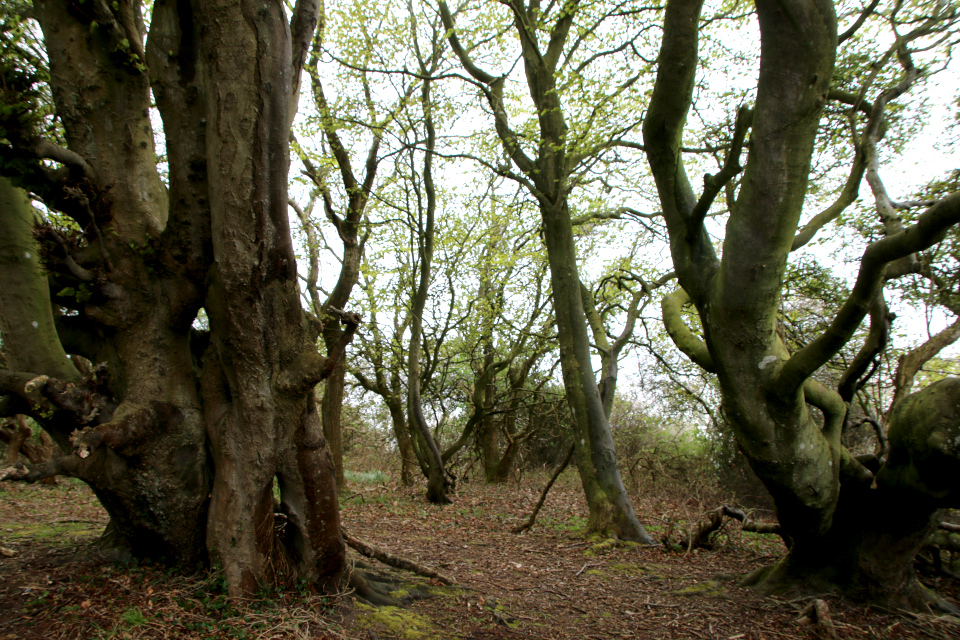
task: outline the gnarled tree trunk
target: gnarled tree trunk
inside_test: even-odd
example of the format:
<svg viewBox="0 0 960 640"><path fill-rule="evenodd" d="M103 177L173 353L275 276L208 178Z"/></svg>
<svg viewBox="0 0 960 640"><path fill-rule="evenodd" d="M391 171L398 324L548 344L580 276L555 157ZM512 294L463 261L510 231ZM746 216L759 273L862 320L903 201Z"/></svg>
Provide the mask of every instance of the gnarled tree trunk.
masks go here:
<svg viewBox="0 0 960 640"><path fill-rule="evenodd" d="M833 3L826 0L757 1L761 39L761 60L755 108L739 110L727 159L717 176L708 176L702 195L695 196L680 157L684 124L696 82L700 3L671 0L666 11L658 77L644 125L645 149L655 177L670 236L673 261L682 290L663 299L664 322L676 345L700 366L718 375L725 417L733 428L740 448L773 497L789 553L779 564L753 575L750 581L766 593L835 591L893 605L917 605L925 598L910 566L938 508L957 504L956 488L959 380L944 381L904 400L893 414L888 461L855 459L839 441L852 393L844 381L836 392L812 378L849 341L868 311L876 306L889 265L934 244L950 226L960 222L960 193L945 197L920 216L916 224L866 247L855 287L824 333L792 354L780 337L777 324L787 258L795 244L823 108L829 92L839 39ZM722 258L718 258L703 224L714 198L742 169L739 160L748 128L751 132L746 168L726 228ZM704 330L702 342L682 321L681 303L693 302ZM909 68L909 53L903 48L897 58Z"/></svg>
<svg viewBox="0 0 960 640"><path fill-rule="evenodd" d="M334 476L313 394L314 385L332 372L360 319L344 314L347 329L326 359L314 347L322 326L301 310L287 215L288 136L298 97L300 71L320 10L314 2L298 2L289 23L283 3L155 1L146 45L137 2L93 3L82 11L73 3L52 0L35 4L49 59L52 95L69 149L62 149L21 130L15 144L25 162L1 165L18 184L75 219L84 230L78 237L48 227L40 228L41 252L28 248L33 214L22 195L0 178L1 224L17 224L12 245L0 245L0 259L16 260L25 275L16 288L3 287L0 313L4 345L15 345L21 332L33 332L41 349L6 350L9 369L0 373L3 392L17 398L16 407L30 411L71 455L38 466L3 469L5 478L31 480L59 472L88 481L111 516L106 539L119 549L119 556L162 557L180 565L215 561L223 567L231 595L248 595L263 583L300 577L328 589L340 585L345 569ZM150 117L151 89L163 121L169 172L167 190L158 173ZM36 268L35 252L43 255L60 306L77 311L54 324L45 279ZM274 526L273 488L277 484L286 523L281 536ZM210 333L199 335L190 327L202 306L209 317ZM58 173L37 167L43 157L65 165ZM100 364L90 369L85 359L66 359L66 351Z"/></svg>

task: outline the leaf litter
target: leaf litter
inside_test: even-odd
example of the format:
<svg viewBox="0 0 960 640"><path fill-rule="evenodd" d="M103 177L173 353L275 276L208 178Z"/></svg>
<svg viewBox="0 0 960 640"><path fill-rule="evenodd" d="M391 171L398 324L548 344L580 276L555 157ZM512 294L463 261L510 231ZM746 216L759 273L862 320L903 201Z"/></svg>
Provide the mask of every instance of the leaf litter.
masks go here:
<svg viewBox="0 0 960 640"><path fill-rule="evenodd" d="M525 518L539 495L538 479L497 486L470 484L460 488L453 504L442 508L425 503L421 490L382 487L374 491L345 492L342 506L343 525L357 537L455 578L454 587L409 575L405 578L435 596L414 602L399 610L373 612L362 606L350 606L348 595L321 596L306 588L263 591L248 603L229 602L224 584L216 574L184 575L156 565L117 566L97 557L90 549L109 519L86 486L63 481L58 485L5 485L0 488L0 546L15 553L0 557L0 640L120 639L365 640L451 638L475 640L512 639L714 639L719 640L960 638L960 622L956 618L883 610L828 597L819 602L764 598L738 586L735 578L774 561L784 552L777 537L741 534L735 524L725 528L711 551L645 547L624 541L583 538L587 509L572 473L551 491L533 530L519 536L509 531ZM660 503L635 497L635 508L654 537L679 525ZM818 624L809 611L829 611L829 626ZM939 585L954 594L956 584Z"/></svg>

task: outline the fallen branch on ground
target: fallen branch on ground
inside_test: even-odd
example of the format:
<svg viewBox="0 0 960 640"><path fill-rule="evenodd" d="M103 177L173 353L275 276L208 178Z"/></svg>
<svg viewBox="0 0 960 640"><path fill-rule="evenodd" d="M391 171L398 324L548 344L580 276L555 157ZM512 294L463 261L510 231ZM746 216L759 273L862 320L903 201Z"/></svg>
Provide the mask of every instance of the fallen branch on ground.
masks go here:
<svg viewBox="0 0 960 640"><path fill-rule="evenodd" d="M437 580L442 583L449 585L457 584L456 580L442 574L437 571L408 559L394 555L376 546L358 539L351 535L341 527L341 532L347 544L361 554L367 557L375 559L389 566L414 573L418 575Z"/></svg>
<svg viewBox="0 0 960 640"><path fill-rule="evenodd" d="M724 505L707 513L695 530L680 540L679 545L688 550L694 548L707 546L711 535L722 526L724 518L732 518L742 523L742 530L765 534L781 534L781 529L778 523L759 522L751 519L743 511Z"/></svg>

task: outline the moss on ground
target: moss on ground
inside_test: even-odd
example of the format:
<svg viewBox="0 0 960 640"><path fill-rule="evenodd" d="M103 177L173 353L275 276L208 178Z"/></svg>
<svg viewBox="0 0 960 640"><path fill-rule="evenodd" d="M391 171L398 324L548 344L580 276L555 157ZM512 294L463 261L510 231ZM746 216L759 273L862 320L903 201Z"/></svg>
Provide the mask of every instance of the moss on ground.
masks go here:
<svg viewBox="0 0 960 640"><path fill-rule="evenodd" d="M670 592L674 595L687 597L691 596L721 598L727 597L727 586L716 580L710 580L681 589Z"/></svg>
<svg viewBox="0 0 960 640"><path fill-rule="evenodd" d="M582 554L587 557L593 557L617 548L623 548L634 549L638 547L638 543L631 541L620 540L615 538L609 538L603 539L599 537L590 536L587 539L596 543L588 547Z"/></svg>
<svg viewBox="0 0 960 640"><path fill-rule="evenodd" d="M427 618L407 609L388 606L375 607L361 603L355 603L356 613L355 628L361 629L384 632L406 640L441 639L446 637L439 628Z"/></svg>
<svg viewBox="0 0 960 640"><path fill-rule="evenodd" d="M0 533L0 538L12 542L20 540L35 540L53 544L75 544L78 538L88 537L101 534L104 525L95 523L61 522L62 523L8 524Z"/></svg>

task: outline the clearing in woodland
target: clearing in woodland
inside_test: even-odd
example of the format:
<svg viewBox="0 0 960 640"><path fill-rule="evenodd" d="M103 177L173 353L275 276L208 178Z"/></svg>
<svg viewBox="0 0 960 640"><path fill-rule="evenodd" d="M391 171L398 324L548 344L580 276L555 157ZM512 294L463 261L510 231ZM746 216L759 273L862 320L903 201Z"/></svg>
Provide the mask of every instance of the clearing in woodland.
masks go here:
<svg viewBox="0 0 960 640"><path fill-rule="evenodd" d="M510 533L535 502L544 478L534 477L506 486L467 484L458 489L455 504L443 508L424 502L420 488L364 487L341 494L344 527L353 535L393 553L432 567L457 581L453 587L379 566L375 571L400 578L395 597L415 588L432 595L401 608L348 605L348 597L319 596L306 585L296 590L263 590L245 605L229 602L222 578L201 575L185 576L156 565L116 565L96 556L93 545L109 518L86 486L68 481L54 486L4 484L0 490L0 608L0 640L123 638L132 639L434 639L515 639L705 638L731 640L839 638L849 639L960 638L960 621L954 618L878 609L833 599L818 602L827 616L818 618L810 598L792 601L762 597L737 585L736 577L765 565L785 552L777 537L741 532L738 523L729 520L710 551L671 549L581 537L588 510L574 475L568 470L551 492L533 530L520 536ZM640 499L642 513L663 513L661 518L644 518L644 526L657 538L689 525L674 519L701 506ZM927 584L956 599L956 583L940 577Z"/></svg>

